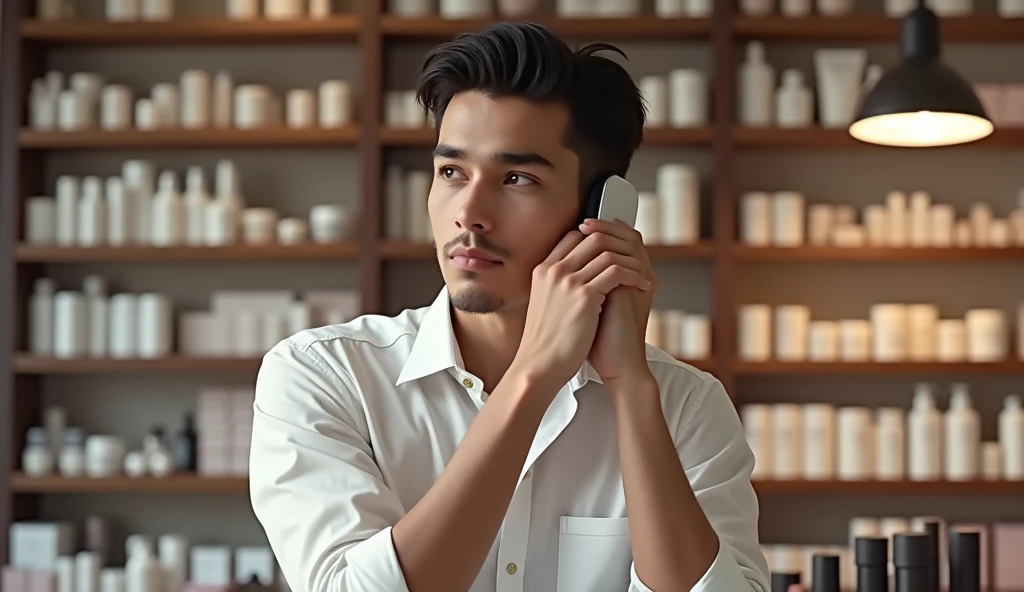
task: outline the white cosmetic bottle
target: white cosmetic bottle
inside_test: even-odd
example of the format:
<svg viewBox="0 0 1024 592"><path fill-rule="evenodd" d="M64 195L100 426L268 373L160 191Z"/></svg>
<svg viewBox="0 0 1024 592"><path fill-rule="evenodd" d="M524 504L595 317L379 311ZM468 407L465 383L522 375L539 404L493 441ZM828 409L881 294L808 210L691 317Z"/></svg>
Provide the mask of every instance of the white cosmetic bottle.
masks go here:
<svg viewBox="0 0 1024 592"><path fill-rule="evenodd" d="M1018 395L1010 395L1005 398L1004 406L999 416L998 438L1002 453L1002 479L1018 481L1024 480L1024 411L1022 411L1021 400Z"/></svg>
<svg viewBox="0 0 1024 592"><path fill-rule="evenodd" d="M82 192L78 205L77 226L77 245L83 247L96 247L102 245L106 238L106 211L102 181L97 177L91 176L84 179L81 186Z"/></svg>
<svg viewBox="0 0 1024 592"><path fill-rule="evenodd" d="M163 247L177 246L184 241L184 205L177 189L177 181L175 173L171 171L165 171L159 176L158 191L153 200L152 233L152 245Z"/></svg>
<svg viewBox="0 0 1024 592"><path fill-rule="evenodd" d="M908 478L913 481L931 481L940 479L942 469L943 441L942 434L942 422L939 410L936 407L931 385L919 382L915 387L912 408L908 415Z"/></svg>
<svg viewBox="0 0 1024 592"><path fill-rule="evenodd" d="M749 127L766 127L772 125L773 99L775 83L775 70L766 60L764 43L757 41L752 41L747 44L746 51L746 61L740 66L739 75L739 112L738 116L740 124Z"/></svg>
<svg viewBox="0 0 1024 592"><path fill-rule="evenodd" d="M945 416L946 449L945 478L951 481L970 481L979 478L980 448L981 443L980 432L980 419L977 411L972 408L968 384L958 383L952 386L950 406Z"/></svg>
<svg viewBox="0 0 1024 592"><path fill-rule="evenodd" d="M194 247L202 246L204 242L205 214L210 198L205 188L205 183L202 169L196 165L188 169L186 180L186 191L184 197L186 245Z"/></svg>
<svg viewBox="0 0 1024 592"><path fill-rule="evenodd" d="M812 10L812 4L811 0L781 0L780 10L783 16L790 18L799 18L809 16Z"/></svg>
<svg viewBox="0 0 1024 592"><path fill-rule="evenodd" d="M135 221L133 237L136 244L147 245L152 244L152 203L155 190L155 171L154 166L151 162L140 160L130 160L125 162L122 168L122 177L128 200L131 204L134 211Z"/></svg>
<svg viewBox="0 0 1024 592"><path fill-rule="evenodd" d="M134 545L126 564L125 572L125 592L161 592L163 581L163 571L150 546Z"/></svg>
<svg viewBox="0 0 1024 592"><path fill-rule="evenodd" d="M782 83L776 94L775 105L776 109L775 118L776 125L781 128L803 128L810 127L813 123L813 95L811 89L805 84L802 71L794 69L788 69L782 73Z"/></svg>
<svg viewBox="0 0 1024 592"><path fill-rule="evenodd" d="M774 8L774 0L740 0L740 9L745 16L752 16L756 17L770 15Z"/></svg>
<svg viewBox="0 0 1024 592"><path fill-rule="evenodd" d="M30 329L29 333L31 353L35 356L49 357L54 355L54 304L55 284L53 280L48 278L39 278L35 281L33 293L30 300Z"/></svg>
<svg viewBox="0 0 1024 592"><path fill-rule="evenodd" d="M69 175L63 175L56 180L56 207L57 211L56 240L58 246L71 247L75 245L78 226L77 220L80 185L77 178Z"/></svg>
<svg viewBox="0 0 1024 592"><path fill-rule="evenodd" d="M122 247L132 242L136 223L133 203L130 198L130 194L125 187L122 179L118 177L111 177L107 179L105 190L106 208L107 219L106 224L106 240L108 245Z"/></svg>
<svg viewBox="0 0 1024 592"><path fill-rule="evenodd" d="M96 358L107 358L108 330L108 301L105 282L101 276L91 275L84 278L84 288L89 326L89 345L88 349L89 357Z"/></svg>

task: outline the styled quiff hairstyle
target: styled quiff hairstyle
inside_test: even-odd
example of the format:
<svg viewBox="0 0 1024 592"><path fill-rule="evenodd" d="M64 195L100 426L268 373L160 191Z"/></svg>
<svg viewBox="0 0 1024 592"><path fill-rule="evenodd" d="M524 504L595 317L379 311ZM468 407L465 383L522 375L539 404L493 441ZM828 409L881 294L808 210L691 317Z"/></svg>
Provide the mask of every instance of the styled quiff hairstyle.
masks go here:
<svg viewBox="0 0 1024 592"><path fill-rule="evenodd" d="M477 32L463 34L453 41L436 46L426 57L416 87L418 102L434 115L435 131L439 130L446 108L456 93L475 91L494 98L514 97L537 102L556 102L566 104L570 116L564 144L579 156L581 198L597 177L612 174L625 176L633 155L641 143L645 118L645 105L639 89L624 68L613 60L595 54L600 51L611 51L626 57L618 47L602 43L587 45L574 51L548 29L534 23L499 23Z"/></svg>

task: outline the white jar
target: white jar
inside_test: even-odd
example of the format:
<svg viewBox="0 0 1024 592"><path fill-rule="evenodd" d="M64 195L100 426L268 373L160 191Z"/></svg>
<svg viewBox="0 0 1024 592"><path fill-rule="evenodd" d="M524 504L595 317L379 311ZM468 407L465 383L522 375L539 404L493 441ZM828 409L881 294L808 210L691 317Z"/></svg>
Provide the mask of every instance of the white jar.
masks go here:
<svg viewBox="0 0 1024 592"><path fill-rule="evenodd" d="M1004 360L1008 357L1009 339L1008 323L1004 311L997 309L972 309L967 312L965 322L967 334L967 357L969 362L995 362Z"/></svg>
<svg viewBox="0 0 1024 592"><path fill-rule="evenodd" d="M313 240L317 243L335 243L349 238L351 221L349 213L344 207L336 205L319 205L312 208L310 212L310 227Z"/></svg>
<svg viewBox="0 0 1024 592"><path fill-rule="evenodd" d="M125 455L126 449L124 440L120 437L105 435L93 435L86 438L85 452L86 456L85 469L86 474L92 478L106 478L115 476L121 473L122 462Z"/></svg>
<svg viewBox="0 0 1024 592"><path fill-rule="evenodd" d="M26 444L22 454L22 470L28 477L42 477L52 473L54 466L54 459L49 444L45 427L32 427L27 431Z"/></svg>
<svg viewBox="0 0 1024 592"><path fill-rule="evenodd" d="M845 481L868 480L873 477L874 439L871 410L863 407L843 407L838 410L837 417L837 427L838 437L837 454L838 460L837 475L839 479Z"/></svg>
<svg viewBox="0 0 1024 592"><path fill-rule="evenodd" d="M275 240L275 233L279 215L275 210L268 208L247 208L242 215L243 238L244 244L255 245L272 244Z"/></svg>
<svg viewBox="0 0 1024 592"><path fill-rule="evenodd" d="M296 245L303 244L308 241L309 229L308 224L305 220L298 218L286 218L279 221L277 227L277 242L283 245Z"/></svg>
<svg viewBox="0 0 1024 592"><path fill-rule="evenodd" d="M79 428L67 428L64 433L64 441L58 461L58 468L62 477L69 478L74 478L82 476L85 471L85 433Z"/></svg>
<svg viewBox="0 0 1024 592"><path fill-rule="evenodd" d="M875 460L875 479L886 481L902 480L905 476L906 440L905 433L906 422L903 409L894 407L876 409Z"/></svg>

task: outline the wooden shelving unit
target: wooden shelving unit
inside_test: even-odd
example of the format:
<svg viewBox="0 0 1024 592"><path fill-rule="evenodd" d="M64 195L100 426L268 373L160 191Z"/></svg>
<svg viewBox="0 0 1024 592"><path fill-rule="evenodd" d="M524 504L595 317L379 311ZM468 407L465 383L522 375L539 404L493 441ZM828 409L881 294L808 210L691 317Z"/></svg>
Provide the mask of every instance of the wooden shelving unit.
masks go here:
<svg viewBox="0 0 1024 592"><path fill-rule="evenodd" d="M384 222L383 182L387 150L433 147L433 129L400 129L381 126L387 49L393 45L440 42L493 22L488 20L401 19L384 14L385 0L359 0L356 13L319 21L272 21L181 20L164 23L44 22L33 20L31 0L0 1L0 223L0 285L7 287L0 313L0 434L21 434L41 413L42 383L51 375L142 373L234 373L255 375L261 359L54 360L25 355L25 303L33 280L51 264L209 262L252 262L323 261L327 270L339 262L357 266L364 313L385 313L385 268L396 261L429 261L435 256L431 245L390 242L382 239ZM69 249L20 245L24 198L44 192L48 153L59 151L248 149L278 150L309 148L357 150L360 157L360 239L345 244L280 247ZM573 42L600 41L694 45L710 48L713 122L703 129L645 129L644 147L684 147L711 152L712 170L708 235L697 245L649 247L650 256L657 261L691 261L710 266L714 353L711 359L690 364L715 373L738 404L743 400L737 381L774 376L1024 376L1024 361L991 364L925 364L751 363L735 359L738 276L744 263L772 261L953 262L957 261L1024 261L1024 249L926 249L752 248L736 243L737 198L736 163L741 150L876 150L898 159L902 149L882 149L855 141L844 129L752 129L735 126L736 73L743 42L752 38L773 42L895 42L899 21L879 16L792 19L739 17L733 2L722 1L709 19L558 19L546 15L533 18ZM337 130L290 130L286 129L131 132L39 132L24 128L24 99L28 82L45 71L50 48L81 46L182 46L191 45L355 45L360 59L359 125ZM185 474L167 479L31 479L17 473L19 437L0 439L0 533L13 520L39 516L41 495L89 493L245 493L248 486L245 478L208 479ZM1024 489L1021 483L795 482L756 482L760 495L827 494L838 496L875 495L1021 495ZM996 43L1024 41L1024 21L976 17L942 21L946 42ZM1024 129L1001 129L989 139L956 150L1024 148ZM0 564L7 553L7 537L0 536Z"/></svg>

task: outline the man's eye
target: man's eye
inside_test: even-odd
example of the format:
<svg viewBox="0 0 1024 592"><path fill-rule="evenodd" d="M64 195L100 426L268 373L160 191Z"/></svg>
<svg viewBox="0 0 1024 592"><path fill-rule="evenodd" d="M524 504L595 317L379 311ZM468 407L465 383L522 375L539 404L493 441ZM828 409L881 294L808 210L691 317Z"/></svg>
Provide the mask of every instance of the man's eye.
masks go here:
<svg viewBox="0 0 1024 592"><path fill-rule="evenodd" d="M506 183L514 185L525 185L533 183L533 180L523 175L515 173L511 173L506 179Z"/></svg>

